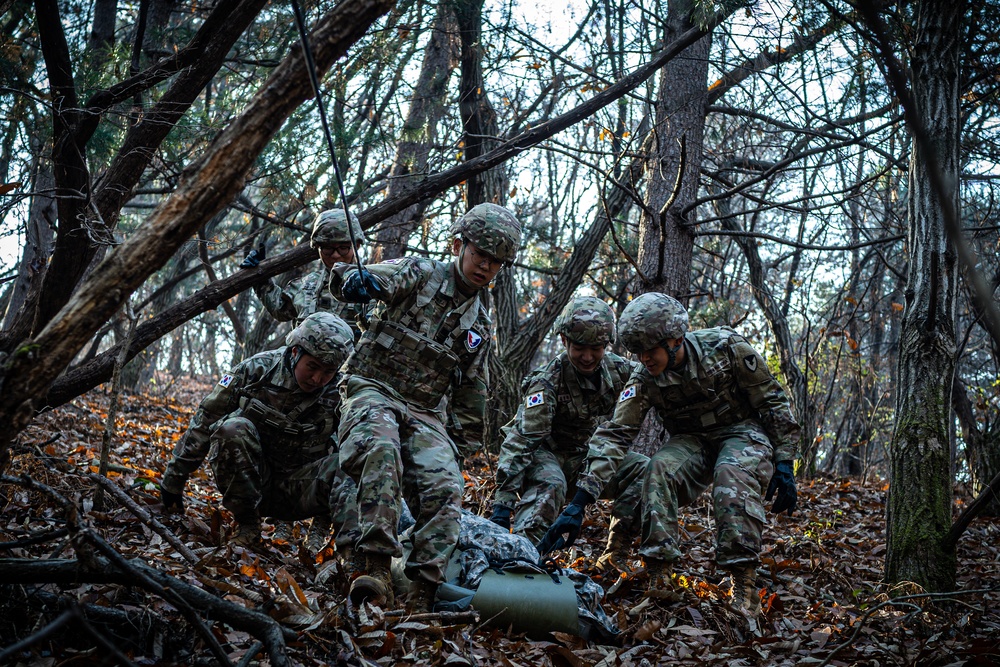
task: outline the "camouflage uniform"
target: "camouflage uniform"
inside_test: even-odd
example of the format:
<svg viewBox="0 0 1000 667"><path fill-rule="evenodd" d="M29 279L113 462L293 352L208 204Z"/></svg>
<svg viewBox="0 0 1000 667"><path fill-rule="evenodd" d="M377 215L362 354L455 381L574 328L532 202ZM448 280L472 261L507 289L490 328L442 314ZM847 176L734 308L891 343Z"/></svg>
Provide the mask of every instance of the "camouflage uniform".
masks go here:
<svg viewBox="0 0 1000 667"><path fill-rule="evenodd" d="M277 321L292 321L295 326L313 312L329 312L345 320L355 332L355 338L360 334L357 323L359 318L363 313L363 307L359 304L339 302L332 297L326 289L330 278L330 270L325 267L290 282L284 289L270 279L265 283L253 286L253 290L269 314Z"/></svg>
<svg viewBox="0 0 1000 667"><path fill-rule="evenodd" d="M269 314L279 322L292 321L295 326L314 312L329 312L345 320L355 332L355 339L360 334L359 323L363 324L364 306L360 304L340 302L333 299L327 289L330 278L330 269L323 267L289 283L284 289L270 279L265 283L253 286L253 290ZM313 248L352 242L344 213L340 208L321 212L314 220L310 243ZM363 240L363 234L356 218L352 214L351 221L354 231L355 241L359 243Z"/></svg>
<svg viewBox="0 0 1000 667"><path fill-rule="evenodd" d="M397 534L401 498L405 500L416 519L411 538L413 547L404 566L407 577L433 585L445 581L444 569L458 539L460 505L464 485L458 457L473 453L480 448L488 382L486 362L491 340L491 323L479 291L468 297L459 290L458 264L427 259L401 258L365 267L378 286L378 304L371 310L370 323L344 367L345 379L341 384L343 413L340 429L342 465L358 484L358 502L362 533L355 552L382 557L403 555ZM336 298L344 299L343 286L357 271L356 267L341 264L334 267L330 288ZM504 213L502 220L490 219L490 225L513 223L520 239L520 226L509 212L495 205L480 205ZM493 245L479 245L481 249L509 262L517 245L507 258ZM477 206L459 221L476 215ZM444 405L448 405L451 419L446 421Z"/></svg>
<svg viewBox="0 0 1000 667"><path fill-rule="evenodd" d="M521 496L511 528L536 544L556 517L565 502L568 491L573 491L587 455L587 441L599 424L606 420L613 410L616 398L637 365L611 353L606 354L597 370L589 377L579 372L564 353L527 377L522 385L523 398L513 421L507 428L498 463L496 501L512 508ZM642 481L649 458L634 452L628 452L622 464L603 490L603 498L615 500L611 530L638 528Z"/></svg>
<svg viewBox="0 0 1000 667"><path fill-rule="evenodd" d="M162 479L163 490L180 495L188 478L207 457L225 505L240 525L258 525L262 515L291 520L329 514L339 530L337 544L349 545L357 536L357 514L354 483L340 468L336 436L339 400L335 381L310 394L300 390L293 374L293 354L290 346L263 352L243 361L222 379L200 405L185 434L179 439Z"/></svg>
<svg viewBox="0 0 1000 667"><path fill-rule="evenodd" d="M612 419L601 426L590 440L587 471L577 484L596 497L613 476L649 410L655 408L668 434L659 450L651 457L643 489L643 540L640 552L647 557L670 563L680 557L676 508L690 502L711 485L716 528L716 561L725 567L757 563L765 519L762 494L772 474L775 461L794 460L799 430L784 391L768 370L765 361L742 336L726 326L689 332L684 335L685 363L680 369L667 370L654 378L645 367L634 372L621 394ZM625 341L630 348L655 348L657 341ZM626 309L622 316L620 331L628 326Z"/></svg>

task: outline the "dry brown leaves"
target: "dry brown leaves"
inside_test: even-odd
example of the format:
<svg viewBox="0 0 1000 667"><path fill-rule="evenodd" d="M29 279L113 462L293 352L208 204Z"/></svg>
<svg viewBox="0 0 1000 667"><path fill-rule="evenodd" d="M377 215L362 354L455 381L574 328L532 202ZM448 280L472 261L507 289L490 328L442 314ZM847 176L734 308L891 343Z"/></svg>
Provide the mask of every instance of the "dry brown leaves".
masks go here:
<svg viewBox="0 0 1000 667"><path fill-rule="evenodd" d="M299 640L288 648L295 664L360 665L623 667L646 665L1000 665L1000 519L977 519L959 543L959 592L942 598L915 597L893 601L881 580L884 551L885 482L861 485L855 480L819 479L800 483L800 509L793 518L771 516L759 575L767 629L763 637L744 636L726 602L724 574L713 562L713 525L707 496L681 514L685 556L678 568L688 589L685 601L664 605L641 598L643 575L638 559L631 575L608 574L592 568L603 548L609 508L603 502L591 508L580 542L563 556L565 563L589 574L611 592L604 608L623 629L620 646L593 646L575 637L558 634L549 641L533 641L499 629L388 616L376 608L348 610L343 594L346 579L339 571L324 585L315 584L316 567L333 556L329 549L314 558L296 544L270 540L263 554L224 546L230 519L204 469L190 483L186 516L163 519L202 560L192 569L162 539L123 508L95 515L90 506L93 489L77 472L96 467L108 396L98 390L38 419L21 437L10 475L26 473L82 503L91 524L127 557L138 557L179 578L244 606L260 609L299 633ZM173 445L208 385L180 382L170 398L128 396L120 409L110 475L139 502L157 510L155 488ZM151 612L169 621L186 640L128 649L135 664L189 663L207 654L175 609L158 597L120 587L91 584L71 589L51 587L51 591L99 606ZM0 541L16 540L30 533L63 525L60 513L45 496L6 485L0 524ZM57 664L98 659L83 639L57 636L24 653L23 664ZM0 649L47 622L37 611L0 606ZM466 507L485 510L492 495L491 462L483 457L466 470ZM212 629L235 663L256 643L250 635L217 625ZM66 540L1 552L2 557L72 557L72 547Z"/></svg>

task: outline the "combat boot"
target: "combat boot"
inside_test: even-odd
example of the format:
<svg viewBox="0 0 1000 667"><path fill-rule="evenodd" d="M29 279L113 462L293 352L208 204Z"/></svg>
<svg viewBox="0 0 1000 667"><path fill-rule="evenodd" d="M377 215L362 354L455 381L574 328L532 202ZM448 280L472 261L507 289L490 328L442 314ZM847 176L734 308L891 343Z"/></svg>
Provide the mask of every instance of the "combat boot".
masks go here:
<svg viewBox="0 0 1000 667"><path fill-rule="evenodd" d="M620 532L612 531L609 535L604 553L599 558L595 567L600 570L616 570L631 573L632 569L629 565L629 558L631 554L631 539Z"/></svg>
<svg viewBox="0 0 1000 667"><path fill-rule="evenodd" d="M432 583L422 579L418 579L410 582L406 602L406 609L409 614L416 614L427 613L432 612L436 597L437 584Z"/></svg>
<svg viewBox="0 0 1000 667"><path fill-rule="evenodd" d="M674 578L672 563L667 561L646 557L645 561L648 578L647 586L644 596L650 598L672 602L680 601L683 596L681 591Z"/></svg>
<svg viewBox="0 0 1000 667"><path fill-rule="evenodd" d="M332 526L329 518L324 516L316 516L312 520L308 535L305 544L306 549L312 554L317 554L323 550L328 545Z"/></svg>
<svg viewBox="0 0 1000 667"><path fill-rule="evenodd" d="M360 606L364 601L387 609L393 607L395 602L390 571L391 556L379 554L366 554L358 552L354 556L355 571L361 573L351 582L349 596L354 606Z"/></svg>
<svg viewBox="0 0 1000 667"><path fill-rule="evenodd" d="M239 523L237 529L230 541L230 545L253 550L259 550L263 547L263 543L261 539L261 528L260 523Z"/></svg>
<svg viewBox="0 0 1000 667"><path fill-rule="evenodd" d="M740 565L729 569L732 580L731 597L731 607L744 617L748 623L749 630L756 635L760 635L761 625L761 609L760 598L756 584L756 569L754 565Z"/></svg>

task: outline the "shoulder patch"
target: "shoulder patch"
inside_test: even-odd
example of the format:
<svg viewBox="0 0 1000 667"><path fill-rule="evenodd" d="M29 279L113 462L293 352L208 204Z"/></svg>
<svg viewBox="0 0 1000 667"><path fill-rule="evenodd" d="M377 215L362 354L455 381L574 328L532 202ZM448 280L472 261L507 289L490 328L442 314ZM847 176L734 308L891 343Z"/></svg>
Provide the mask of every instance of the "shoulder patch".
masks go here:
<svg viewBox="0 0 1000 667"><path fill-rule="evenodd" d="M484 338L479 333L472 329L469 329L467 333L466 344L467 350L471 352L476 350L483 342Z"/></svg>
<svg viewBox="0 0 1000 667"><path fill-rule="evenodd" d="M540 391L532 394L528 396L525 400L525 407L528 408L539 406L544 404L544 392Z"/></svg>
<svg viewBox="0 0 1000 667"><path fill-rule="evenodd" d="M400 257L398 258L394 258L386 260L382 263L389 264L393 264L393 265L402 263L405 259L404 257Z"/></svg>
<svg viewBox="0 0 1000 667"><path fill-rule="evenodd" d="M748 370L752 373L756 372L758 367L757 356L753 354L748 354L743 359L744 364Z"/></svg>
<svg viewBox="0 0 1000 667"><path fill-rule="evenodd" d="M633 398L637 395L637 385L633 384L624 389L620 394L619 398L619 402L623 402Z"/></svg>
<svg viewBox="0 0 1000 667"><path fill-rule="evenodd" d="M228 388L231 383L233 379L232 374L224 374L220 380L219 385L223 386Z"/></svg>

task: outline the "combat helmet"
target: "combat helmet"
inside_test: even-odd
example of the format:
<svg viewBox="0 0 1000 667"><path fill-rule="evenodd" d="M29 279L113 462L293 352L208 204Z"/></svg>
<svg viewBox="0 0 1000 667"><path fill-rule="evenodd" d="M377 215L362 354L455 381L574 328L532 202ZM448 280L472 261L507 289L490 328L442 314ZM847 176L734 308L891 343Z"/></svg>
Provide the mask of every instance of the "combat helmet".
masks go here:
<svg viewBox="0 0 1000 667"><path fill-rule="evenodd" d="M581 345L606 345L615 341L615 319L614 312L608 304L594 296L579 296L572 299L564 308L557 319L555 327L556 333L562 334L568 340Z"/></svg>
<svg viewBox="0 0 1000 667"><path fill-rule="evenodd" d="M516 257L522 238L521 225L512 212L503 206L490 203L484 203L475 206L454 222L449 230L452 237L459 237L474 244L484 252L489 254L506 264L512 263Z"/></svg>
<svg viewBox="0 0 1000 667"><path fill-rule="evenodd" d="M631 352L639 354L662 344L664 340L681 338L688 330L689 319L686 309L673 297L657 292L650 292L641 295L630 302L623 311L619 320L618 332L622 344Z"/></svg>
<svg viewBox="0 0 1000 667"><path fill-rule="evenodd" d="M303 351L317 358L321 363L338 368L354 350L354 335L347 323L339 317L327 312L317 312L308 316L286 336L285 342L288 347L297 346Z"/></svg>
<svg viewBox="0 0 1000 667"><path fill-rule="evenodd" d="M314 221L310 239L310 243L313 248L352 242L351 233L346 222L347 218L342 208L337 208L324 211L318 214ZM352 213L350 219L354 234L354 241L360 243L365 240L358 220Z"/></svg>

